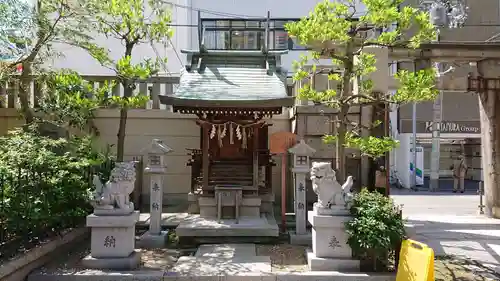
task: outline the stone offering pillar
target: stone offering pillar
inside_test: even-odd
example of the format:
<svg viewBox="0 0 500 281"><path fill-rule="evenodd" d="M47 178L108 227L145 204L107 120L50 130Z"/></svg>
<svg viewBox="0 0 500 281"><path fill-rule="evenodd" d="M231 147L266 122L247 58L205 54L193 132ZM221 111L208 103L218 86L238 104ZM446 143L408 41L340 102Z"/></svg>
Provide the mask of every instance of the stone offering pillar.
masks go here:
<svg viewBox="0 0 500 281"><path fill-rule="evenodd" d="M138 243L141 248L161 248L165 247L168 239L168 231L162 231L162 227L161 223L162 219L162 210L163 202L162 204L163 192L163 177L166 173L166 168L164 156L173 150L164 144L161 140L154 139L151 145L145 149L146 153L146 165L144 173L150 177L150 220L149 231L142 236Z"/></svg>
<svg viewBox="0 0 500 281"><path fill-rule="evenodd" d="M130 270L135 268L139 265L141 258L140 252L135 251L135 225L139 219L139 212L134 210L134 204L128 200L135 186L135 163L131 162L116 163L111 173L110 179L104 186L98 176L94 176L94 184L96 188L92 201L94 208L94 213L87 217L87 226L91 228L91 252L89 256L85 257L82 261L84 267L98 269Z"/></svg>
<svg viewBox="0 0 500 281"><path fill-rule="evenodd" d="M298 245L309 245L311 242L311 235L307 231L307 213L306 190L306 176L309 172L310 166L310 158L316 151L302 140L297 144L288 150L293 156L293 168L291 169L294 175L295 197L294 207L295 211L295 219L296 223L295 232L290 234L290 243Z"/></svg>

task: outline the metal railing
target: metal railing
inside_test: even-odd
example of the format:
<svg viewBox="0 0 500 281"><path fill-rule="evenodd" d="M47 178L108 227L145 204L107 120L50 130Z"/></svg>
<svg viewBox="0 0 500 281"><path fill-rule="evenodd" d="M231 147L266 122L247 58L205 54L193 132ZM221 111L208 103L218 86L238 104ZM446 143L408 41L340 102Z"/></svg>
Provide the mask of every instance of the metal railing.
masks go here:
<svg viewBox="0 0 500 281"><path fill-rule="evenodd" d="M479 214L483 215L484 214L484 210L485 206L483 203L484 189L484 183L481 181L480 180L478 184L478 188L477 192L479 196L479 201L478 210Z"/></svg>

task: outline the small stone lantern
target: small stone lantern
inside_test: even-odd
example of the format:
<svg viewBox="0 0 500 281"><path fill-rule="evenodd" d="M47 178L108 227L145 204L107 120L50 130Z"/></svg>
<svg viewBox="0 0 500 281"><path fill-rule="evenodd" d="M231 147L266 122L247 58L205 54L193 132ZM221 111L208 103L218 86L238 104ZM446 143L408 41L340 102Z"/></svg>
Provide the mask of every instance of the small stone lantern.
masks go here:
<svg viewBox="0 0 500 281"><path fill-rule="evenodd" d="M149 231L142 236L139 243L142 248L160 248L164 247L167 241L168 235L168 231L162 231L161 225L162 215L163 183L163 178L166 173L166 166L165 155L174 151L159 139L153 139L150 145L143 150L145 157L145 166L144 173L150 177L150 222Z"/></svg>
<svg viewBox="0 0 500 281"><path fill-rule="evenodd" d="M296 168L301 168L306 169L308 173L309 172L310 164L310 157L317 151L306 143L303 139L297 144L288 150L294 156L293 167Z"/></svg>
<svg viewBox="0 0 500 281"><path fill-rule="evenodd" d="M306 176L310 168L310 157L317 151L310 146L302 139L301 141L288 150L293 156L293 166L292 171L294 175L295 193L295 208L296 230L295 235L291 235L292 244L307 244L310 242L311 236L307 234L306 225L307 214L306 205Z"/></svg>
<svg viewBox="0 0 500 281"><path fill-rule="evenodd" d="M150 146L143 150L146 152L146 159L145 168L144 172L152 174L160 173L164 174L166 171L165 155L173 151L172 149L163 143L163 141L154 138Z"/></svg>

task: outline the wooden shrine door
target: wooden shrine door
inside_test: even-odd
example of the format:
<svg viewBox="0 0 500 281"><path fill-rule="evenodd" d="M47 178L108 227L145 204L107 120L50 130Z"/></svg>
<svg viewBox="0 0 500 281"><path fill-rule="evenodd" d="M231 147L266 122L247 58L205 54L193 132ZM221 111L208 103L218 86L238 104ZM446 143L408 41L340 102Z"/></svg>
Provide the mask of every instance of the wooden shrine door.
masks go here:
<svg viewBox="0 0 500 281"><path fill-rule="evenodd" d="M247 157L247 155L248 149L244 149L242 146L242 141L237 139L236 137L233 138L233 142L231 144L230 139L228 135L222 139L222 146L220 146L219 140L215 138L214 137L215 143L219 151L219 158L222 159L243 159Z"/></svg>
<svg viewBox="0 0 500 281"><path fill-rule="evenodd" d="M227 129L226 135L220 139L217 134L212 138L210 140L210 151L214 158L214 160L246 160L251 161L252 157L253 145L253 138L252 128L241 128L241 130L245 130L246 136L246 140L244 145L244 140L239 138L236 134L236 129L234 128L232 138L230 135L229 129Z"/></svg>

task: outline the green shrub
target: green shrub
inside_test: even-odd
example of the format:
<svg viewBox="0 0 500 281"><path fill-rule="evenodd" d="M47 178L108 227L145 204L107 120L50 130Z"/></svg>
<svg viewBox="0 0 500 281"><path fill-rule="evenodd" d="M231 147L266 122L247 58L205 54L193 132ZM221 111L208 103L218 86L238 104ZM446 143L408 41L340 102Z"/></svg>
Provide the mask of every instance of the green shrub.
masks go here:
<svg viewBox="0 0 500 281"><path fill-rule="evenodd" d="M5 237L32 237L42 233L53 232L63 229L76 226L84 222L85 216L92 210L89 201L92 186L91 173L97 170L101 177L105 177L108 169L104 164L109 162L109 155L99 152L93 147L92 140L88 137L53 140L49 138L40 136L33 127L24 130L20 129L0 138L0 224L3 235L2 240L9 240Z"/></svg>
<svg viewBox="0 0 500 281"><path fill-rule="evenodd" d="M364 260L372 262L372 269L376 271L379 263L387 265L387 260L390 254L394 252L405 236L404 221L401 216L399 209L395 205L393 200L383 195L376 192L370 192L364 188L362 191L354 196L352 206L350 210L353 216L352 220L346 222L346 229L348 236L348 243L352 249L355 256Z"/></svg>

